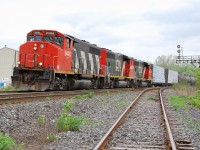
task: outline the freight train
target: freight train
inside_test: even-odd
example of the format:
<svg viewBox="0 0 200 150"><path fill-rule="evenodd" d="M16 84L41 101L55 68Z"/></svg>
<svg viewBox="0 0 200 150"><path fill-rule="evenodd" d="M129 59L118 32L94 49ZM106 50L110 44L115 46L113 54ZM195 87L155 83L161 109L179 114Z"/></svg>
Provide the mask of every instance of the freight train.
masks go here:
<svg viewBox="0 0 200 150"><path fill-rule="evenodd" d="M99 88L138 87L145 83L146 86L159 85L166 85L178 82L178 72L167 69L142 61L140 61L129 56L114 52L110 50L77 38L67 34L63 34L54 30L33 30L27 34L27 41L20 46L19 53L15 54L18 60L13 70L12 85L16 88L38 91L53 90L67 90L82 89Z"/></svg>

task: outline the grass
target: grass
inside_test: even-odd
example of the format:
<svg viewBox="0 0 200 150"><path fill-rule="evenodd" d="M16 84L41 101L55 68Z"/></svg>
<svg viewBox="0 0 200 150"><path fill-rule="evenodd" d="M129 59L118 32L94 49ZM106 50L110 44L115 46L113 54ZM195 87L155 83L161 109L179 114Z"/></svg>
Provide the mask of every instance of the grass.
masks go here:
<svg viewBox="0 0 200 150"><path fill-rule="evenodd" d="M97 106L102 107L108 106L108 102L104 101L99 101L98 103L97 101Z"/></svg>
<svg viewBox="0 0 200 150"><path fill-rule="evenodd" d="M46 99L47 101L51 100L51 97L47 96L49 97L46 97Z"/></svg>
<svg viewBox="0 0 200 150"><path fill-rule="evenodd" d="M45 118L44 115L39 115L38 120L39 125L42 126L43 126L45 122Z"/></svg>
<svg viewBox="0 0 200 150"><path fill-rule="evenodd" d="M200 109L200 90L196 91L196 92L195 96L190 96L188 97L189 101L193 107L198 108L196 109Z"/></svg>
<svg viewBox="0 0 200 150"><path fill-rule="evenodd" d="M49 134L48 134L46 139L50 142L52 142L57 139L56 135L51 133Z"/></svg>
<svg viewBox="0 0 200 150"><path fill-rule="evenodd" d="M17 144L15 140L13 139L8 135L4 135L4 134L0 132L0 150L6 150L15 149L19 149Z"/></svg>
<svg viewBox="0 0 200 150"><path fill-rule="evenodd" d="M195 86L191 86L186 82L182 82L178 83L173 84L173 86L172 86L175 90L178 95L183 96L191 96L195 94L196 88Z"/></svg>
<svg viewBox="0 0 200 150"><path fill-rule="evenodd" d="M94 93L92 92L90 92L90 93L82 95L78 95L74 97L76 100L86 99L90 98L89 99L93 97L94 97Z"/></svg>
<svg viewBox="0 0 200 150"><path fill-rule="evenodd" d="M66 113L70 111L71 111L72 107L72 105L73 107L75 103L73 102L67 101L63 104L62 113Z"/></svg>
<svg viewBox="0 0 200 150"><path fill-rule="evenodd" d="M156 99L155 96L150 96L149 95L148 100L155 100Z"/></svg>
<svg viewBox="0 0 200 150"><path fill-rule="evenodd" d="M117 108L122 109L126 107L128 103L128 101L126 100L122 100L124 101L120 101L120 102L117 106Z"/></svg>
<svg viewBox="0 0 200 150"><path fill-rule="evenodd" d="M0 87L0 91L22 91L23 89L18 88L14 88L14 87L10 85L5 87Z"/></svg>
<svg viewBox="0 0 200 150"><path fill-rule="evenodd" d="M186 103L183 97L175 96L171 96L169 97L170 101L170 102L173 107L175 111L181 108L186 109L187 107Z"/></svg>
<svg viewBox="0 0 200 150"><path fill-rule="evenodd" d="M189 118L183 118L185 122L189 127L190 125L190 128L198 132L199 134L200 132L200 125L196 120Z"/></svg>

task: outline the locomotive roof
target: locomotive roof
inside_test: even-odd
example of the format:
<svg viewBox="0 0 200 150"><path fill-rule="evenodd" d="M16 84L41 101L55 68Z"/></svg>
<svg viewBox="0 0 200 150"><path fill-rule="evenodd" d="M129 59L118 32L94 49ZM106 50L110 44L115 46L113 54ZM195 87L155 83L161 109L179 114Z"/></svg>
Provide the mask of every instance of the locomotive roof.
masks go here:
<svg viewBox="0 0 200 150"><path fill-rule="evenodd" d="M70 35L66 34L64 34L65 36L73 40L78 43L82 43L87 44L91 46L97 48L101 48L95 44L93 44L87 41L79 39Z"/></svg>

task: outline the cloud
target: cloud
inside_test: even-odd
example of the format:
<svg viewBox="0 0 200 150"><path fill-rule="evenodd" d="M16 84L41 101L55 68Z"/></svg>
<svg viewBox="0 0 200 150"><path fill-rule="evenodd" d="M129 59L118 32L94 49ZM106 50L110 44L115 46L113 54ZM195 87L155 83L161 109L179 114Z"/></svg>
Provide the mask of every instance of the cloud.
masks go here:
<svg viewBox="0 0 200 150"><path fill-rule="evenodd" d="M46 0L41 1L37 0L33 1L20 0L16 1L12 0L2 0L0 3L0 17L2 21L0 25L0 46L4 46L6 44L10 47L17 49L25 40L28 32L34 29L51 29L77 37L106 48L131 56L138 59L154 62L155 58L160 55L176 54L176 45L181 44L184 48L185 54L198 54L198 50L200 45L198 41L200 40L199 33L200 29L199 24L200 20L199 18L200 12L199 8L200 4L199 0L167 0L163 1L157 0L127 0L123 1L119 0L103 0L99 1L87 0L83 1L79 0L74 1L68 0L58 0L60 1Z"/></svg>

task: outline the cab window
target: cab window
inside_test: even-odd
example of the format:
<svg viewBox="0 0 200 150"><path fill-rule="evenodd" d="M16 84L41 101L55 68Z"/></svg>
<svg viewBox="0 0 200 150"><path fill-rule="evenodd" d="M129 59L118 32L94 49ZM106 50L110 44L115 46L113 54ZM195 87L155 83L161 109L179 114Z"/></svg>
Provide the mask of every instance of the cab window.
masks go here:
<svg viewBox="0 0 200 150"><path fill-rule="evenodd" d="M55 36L54 38L54 42L59 45L62 46L63 44L63 38L58 36Z"/></svg>
<svg viewBox="0 0 200 150"><path fill-rule="evenodd" d="M34 41L34 36L28 36L27 39L27 41Z"/></svg>
<svg viewBox="0 0 200 150"><path fill-rule="evenodd" d="M53 40L52 36L44 36L44 41L50 42L54 41Z"/></svg>
<svg viewBox="0 0 200 150"><path fill-rule="evenodd" d="M42 41L42 36L37 35L36 37L35 35L35 41Z"/></svg>

